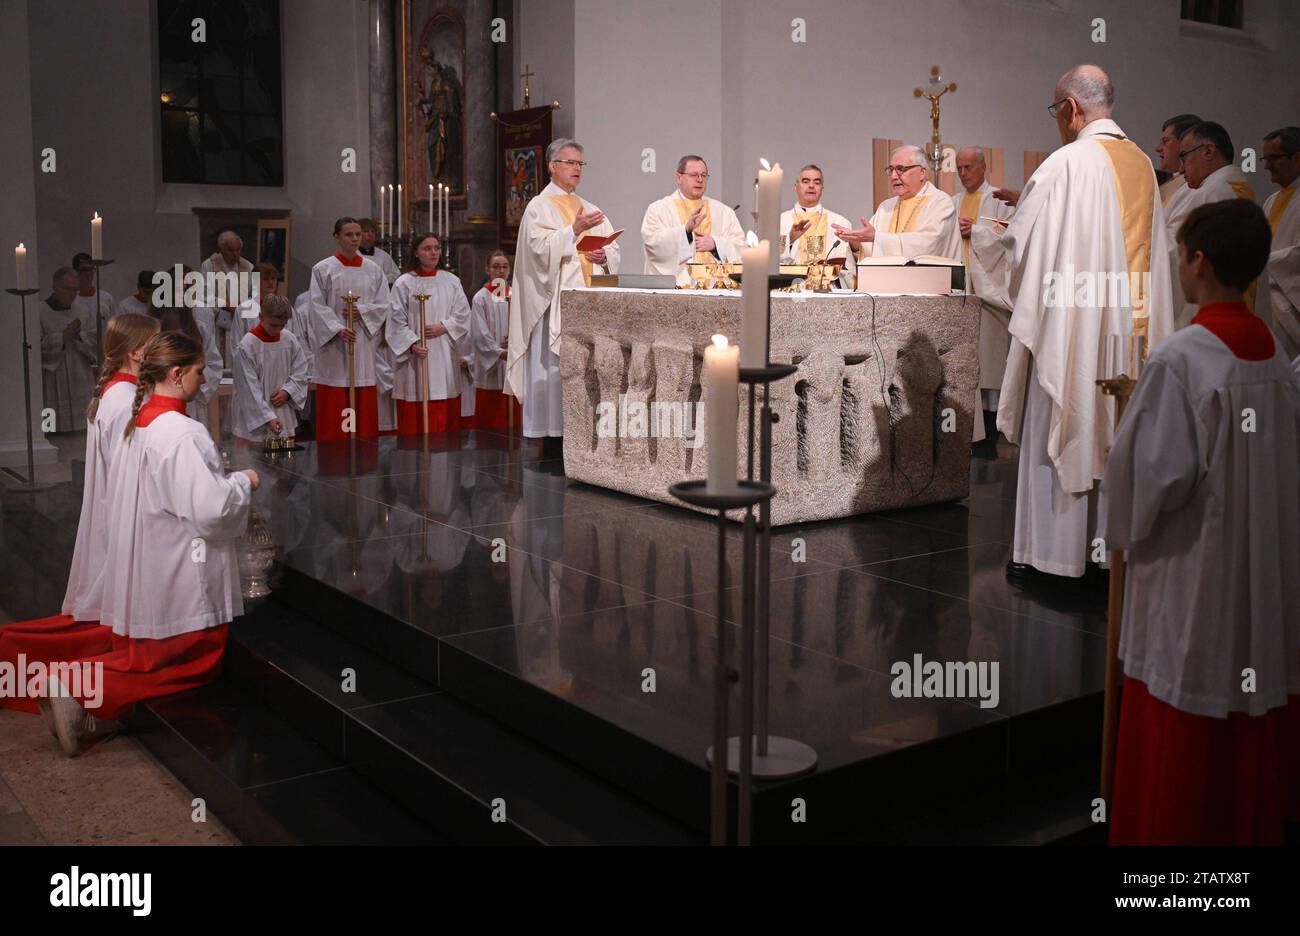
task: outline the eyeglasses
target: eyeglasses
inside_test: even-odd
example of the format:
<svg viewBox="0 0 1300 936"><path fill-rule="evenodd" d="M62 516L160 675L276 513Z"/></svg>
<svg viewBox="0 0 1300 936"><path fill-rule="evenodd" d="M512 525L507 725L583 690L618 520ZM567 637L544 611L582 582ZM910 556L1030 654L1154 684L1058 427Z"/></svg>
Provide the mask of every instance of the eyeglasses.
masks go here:
<svg viewBox="0 0 1300 936"><path fill-rule="evenodd" d="M1180 151L1178 157L1180 161L1185 161L1189 155L1206 146L1214 145L1209 142L1203 142L1195 145L1188 150Z"/></svg>
<svg viewBox="0 0 1300 936"><path fill-rule="evenodd" d="M557 159L552 161L564 165L584 167L589 164L583 160L567 159Z"/></svg>
<svg viewBox="0 0 1300 936"><path fill-rule="evenodd" d="M683 173L685 172L679 174L696 181L703 181L709 178L709 172L705 172Z"/></svg>
<svg viewBox="0 0 1300 936"><path fill-rule="evenodd" d="M1057 109L1063 104L1071 99L1068 97L1054 103L1047 108L1050 115L1055 119L1057 115Z"/></svg>
<svg viewBox="0 0 1300 936"><path fill-rule="evenodd" d="M896 165L888 165L885 170L887 176L895 174L902 175L911 170L916 169L925 169L922 165L913 164L904 166Z"/></svg>

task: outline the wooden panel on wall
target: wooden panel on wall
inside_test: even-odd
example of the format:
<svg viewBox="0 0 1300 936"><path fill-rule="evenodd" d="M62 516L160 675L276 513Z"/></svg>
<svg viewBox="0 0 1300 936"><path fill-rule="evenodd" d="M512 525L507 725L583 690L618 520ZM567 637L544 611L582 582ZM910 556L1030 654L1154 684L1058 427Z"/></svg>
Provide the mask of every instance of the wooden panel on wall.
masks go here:
<svg viewBox="0 0 1300 936"><path fill-rule="evenodd" d="M1027 184L1033 173L1048 157L1051 153L1040 151L1024 151L1024 180Z"/></svg>
<svg viewBox="0 0 1300 936"><path fill-rule="evenodd" d="M986 162L986 180L995 188L1001 188L1005 186L1005 153L1002 148L984 147Z"/></svg>
<svg viewBox="0 0 1300 936"><path fill-rule="evenodd" d="M873 138L872 143L872 181L873 203L870 210L866 215L869 216L881 202L893 194L886 173L886 167L889 163L889 157L893 151L905 143L901 140Z"/></svg>

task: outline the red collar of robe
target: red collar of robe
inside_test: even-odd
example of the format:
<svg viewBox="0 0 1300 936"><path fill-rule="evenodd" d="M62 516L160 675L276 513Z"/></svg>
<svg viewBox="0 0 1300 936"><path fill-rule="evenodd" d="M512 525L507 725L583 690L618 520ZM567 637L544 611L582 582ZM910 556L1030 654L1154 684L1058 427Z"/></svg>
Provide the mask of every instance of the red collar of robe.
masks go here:
<svg viewBox="0 0 1300 936"><path fill-rule="evenodd" d="M260 323L249 331L261 341L270 343L280 341L280 334L272 336L264 330Z"/></svg>
<svg viewBox="0 0 1300 936"><path fill-rule="evenodd" d="M1217 337L1237 357L1245 360L1258 361L1270 359L1275 354L1274 338L1265 323L1253 313L1244 302L1225 302L1209 304L1201 307L1191 323L1203 326Z"/></svg>
<svg viewBox="0 0 1300 936"><path fill-rule="evenodd" d="M361 267L363 263L363 256L359 254L355 255L352 260L348 260L342 253L337 252L334 256L342 265L349 267Z"/></svg>
<svg viewBox="0 0 1300 936"><path fill-rule="evenodd" d="M422 277L433 277L437 275L438 269L435 267L433 271L429 272L425 272L422 268L417 267L411 271L414 275Z"/></svg>
<svg viewBox="0 0 1300 936"><path fill-rule="evenodd" d="M136 416L135 422L136 428L143 428L149 426L154 419L167 412L178 412L184 414L186 405L183 399L155 394L143 405Z"/></svg>
<svg viewBox="0 0 1300 936"><path fill-rule="evenodd" d="M486 289L495 296L496 292L494 288L494 281L489 280L485 282L483 288ZM508 285L504 288L504 298L509 298L510 294L510 289Z"/></svg>
<svg viewBox="0 0 1300 936"><path fill-rule="evenodd" d="M82 297L95 297L96 291L93 287L88 289L79 291L78 295Z"/></svg>
<svg viewBox="0 0 1300 936"><path fill-rule="evenodd" d="M119 383L129 383L134 385L138 383L137 377L131 374L124 372L116 372L105 385L100 395L101 399L110 388Z"/></svg>

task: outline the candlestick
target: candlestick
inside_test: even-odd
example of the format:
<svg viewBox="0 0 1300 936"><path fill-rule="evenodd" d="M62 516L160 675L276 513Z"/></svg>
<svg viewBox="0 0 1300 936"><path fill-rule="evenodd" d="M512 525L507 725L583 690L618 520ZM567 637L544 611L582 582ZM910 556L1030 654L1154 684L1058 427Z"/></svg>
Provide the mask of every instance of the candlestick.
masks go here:
<svg viewBox="0 0 1300 936"><path fill-rule="evenodd" d="M706 385L706 417L708 433L708 472L707 491L713 494L730 494L736 492L738 399L737 394L739 349L728 345L725 335L712 335L712 346L705 348L702 379Z"/></svg>
<svg viewBox="0 0 1300 936"><path fill-rule="evenodd" d="M434 201L434 187L431 182L428 186L428 225L427 230L434 231L434 212L435 208Z"/></svg>
<svg viewBox="0 0 1300 936"><path fill-rule="evenodd" d="M783 181L783 171L779 163L770 167L766 159L762 159L758 179L758 237L774 245L778 243L780 227L781 203L781 196ZM774 249L768 260L767 272L774 275L778 272L779 257Z"/></svg>
<svg viewBox="0 0 1300 936"><path fill-rule="evenodd" d="M27 250L21 242L15 250L15 255L17 279L16 287L19 291L27 288L26 274L27 254Z"/></svg>
<svg viewBox="0 0 1300 936"><path fill-rule="evenodd" d="M385 217L385 186L381 183L379 187L379 236L381 239L386 236Z"/></svg>
<svg viewBox="0 0 1300 936"><path fill-rule="evenodd" d="M771 242L763 240L742 249L743 272L742 315L740 347L743 366L750 368L762 368L768 363L768 346L769 283L768 276L769 263L772 253Z"/></svg>
<svg viewBox="0 0 1300 936"><path fill-rule="evenodd" d="M400 241L403 231L404 214L403 211L402 185L398 183L396 196L397 218L397 235Z"/></svg>
<svg viewBox="0 0 1300 936"><path fill-rule="evenodd" d="M393 227L395 212L394 197L395 199L395 189L394 184L390 183L388 185L389 194L388 201L388 229L387 234L390 239L395 238L395 232ZM393 245L395 249L395 241Z"/></svg>
<svg viewBox="0 0 1300 936"><path fill-rule="evenodd" d="M102 220L96 211L91 221L91 257L96 260L103 259L102 238Z"/></svg>

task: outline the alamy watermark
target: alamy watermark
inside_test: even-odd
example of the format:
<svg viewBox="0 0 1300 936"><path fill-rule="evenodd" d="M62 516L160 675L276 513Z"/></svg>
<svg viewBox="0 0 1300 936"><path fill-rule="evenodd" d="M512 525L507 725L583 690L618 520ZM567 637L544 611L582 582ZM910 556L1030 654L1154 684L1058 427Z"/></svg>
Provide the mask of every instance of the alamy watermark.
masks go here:
<svg viewBox="0 0 1300 936"><path fill-rule="evenodd" d="M697 413L703 409L703 404L686 401L629 401L626 394L620 394L617 403L603 400L596 405L596 433L599 438L684 438L686 448L696 449L704 440L698 430L700 422Z"/></svg>
<svg viewBox="0 0 1300 936"><path fill-rule="evenodd" d="M1130 307L1142 309L1151 293L1151 272L1116 272L1076 271L1072 264L1067 263L1062 271L1054 271L1044 274L1042 303L1045 308L1117 308Z"/></svg>
<svg viewBox="0 0 1300 936"><path fill-rule="evenodd" d="M890 686L891 694L896 698L978 698L980 708L996 708L1000 700L999 663L982 661L924 661L920 653L915 653L912 661L900 660L891 664L890 673L895 677Z"/></svg>
<svg viewBox="0 0 1300 936"><path fill-rule="evenodd" d="M19 652L16 662L0 661L0 699L34 699L66 696L79 699L84 709L97 709L103 705L103 662L46 662L39 660L28 660L25 654Z"/></svg>

